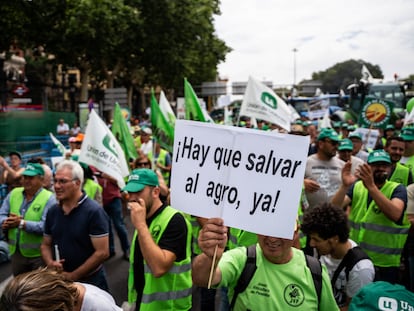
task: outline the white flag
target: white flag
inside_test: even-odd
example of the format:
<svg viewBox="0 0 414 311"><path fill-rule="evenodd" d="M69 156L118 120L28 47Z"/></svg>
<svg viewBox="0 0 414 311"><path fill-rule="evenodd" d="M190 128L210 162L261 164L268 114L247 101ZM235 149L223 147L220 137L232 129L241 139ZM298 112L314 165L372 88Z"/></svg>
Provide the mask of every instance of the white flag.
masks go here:
<svg viewBox="0 0 414 311"><path fill-rule="evenodd" d="M172 109L170 104L167 99L163 91L160 92L159 106L162 113L169 124L174 128L176 117Z"/></svg>
<svg viewBox="0 0 414 311"><path fill-rule="evenodd" d="M290 131L291 112L287 105L279 96L275 94L273 90L260 82L251 77L249 78L244 96L240 111L240 115L263 120L276 124L288 131Z"/></svg>
<svg viewBox="0 0 414 311"><path fill-rule="evenodd" d="M119 188L124 188L125 184L124 177L129 175L128 165L125 158L124 153L121 147L115 137L107 126L94 110L89 113L89 118L79 157L79 161L93 166L117 180Z"/></svg>
<svg viewBox="0 0 414 311"><path fill-rule="evenodd" d="M320 124L320 127L318 128L332 128L331 123L329 116L329 109L330 108L326 109L324 116Z"/></svg>
<svg viewBox="0 0 414 311"><path fill-rule="evenodd" d="M65 156L67 152L69 152L61 142L51 133L49 133L52 140L56 147L63 156Z"/></svg>
<svg viewBox="0 0 414 311"><path fill-rule="evenodd" d="M414 109L412 109L409 114L406 109L405 115L404 120L404 121L403 125L406 126L414 123Z"/></svg>

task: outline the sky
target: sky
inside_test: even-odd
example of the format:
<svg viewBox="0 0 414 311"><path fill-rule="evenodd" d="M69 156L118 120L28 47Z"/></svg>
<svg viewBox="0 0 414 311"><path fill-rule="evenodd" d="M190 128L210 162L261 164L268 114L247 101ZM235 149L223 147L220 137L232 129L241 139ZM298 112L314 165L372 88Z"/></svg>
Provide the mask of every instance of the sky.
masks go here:
<svg viewBox="0 0 414 311"><path fill-rule="evenodd" d="M361 60L380 66L386 81L392 80L395 73L402 78L414 73L414 0L311 0L221 0L220 9L222 15L215 16L216 35L234 50L227 54L225 62L219 64L219 77L228 79L233 82L246 82L249 76L265 81L272 81L274 85L287 85L311 78L313 72L323 71L336 64L350 59Z"/></svg>

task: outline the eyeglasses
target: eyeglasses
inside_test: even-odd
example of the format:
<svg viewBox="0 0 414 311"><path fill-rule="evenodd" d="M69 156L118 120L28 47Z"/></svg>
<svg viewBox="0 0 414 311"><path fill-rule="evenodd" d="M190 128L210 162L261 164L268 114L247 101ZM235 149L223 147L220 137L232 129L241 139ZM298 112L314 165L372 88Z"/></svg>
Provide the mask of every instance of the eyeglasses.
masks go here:
<svg viewBox="0 0 414 311"><path fill-rule="evenodd" d="M69 182L76 180L77 179L54 179L54 183L57 184L65 185L66 184Z"/></svg>
<svg viewBox="0 0 414 311"><path fill-rule="evenodd" d="M137 167L141 167L150 166L150 163L148 162L140 162L136 164Z"/></svg>

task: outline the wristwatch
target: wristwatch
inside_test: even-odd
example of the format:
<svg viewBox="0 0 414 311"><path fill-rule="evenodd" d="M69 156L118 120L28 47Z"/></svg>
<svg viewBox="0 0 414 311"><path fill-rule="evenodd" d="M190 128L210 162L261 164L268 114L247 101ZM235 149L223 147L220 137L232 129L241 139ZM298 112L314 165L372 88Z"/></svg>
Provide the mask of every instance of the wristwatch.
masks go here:
<svg viewBox="0 0 414 311"><path fill-rule="evenodd" d="M24 227L25 222L23 218L20 222L19 227L19 229L23 229Z"/></svg>

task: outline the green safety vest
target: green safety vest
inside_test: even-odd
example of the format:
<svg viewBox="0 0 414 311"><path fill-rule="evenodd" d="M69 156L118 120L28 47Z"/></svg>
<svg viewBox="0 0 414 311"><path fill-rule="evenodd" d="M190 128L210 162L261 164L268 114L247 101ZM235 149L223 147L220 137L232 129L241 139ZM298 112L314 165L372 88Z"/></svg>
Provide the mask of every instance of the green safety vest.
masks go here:
<svg viewBox="0 0 414 311"><path fill-rule="evenodd" d="M166 150L162 149L160 149L160 152L156 162L157 163L162 164L160 165L165 166L166 164L166 157L168 153ZM170 173L171 172L162 170L162 175L164 178L164 180L168 186L169 181ZM148 153L148 157L152 163L153 155L153 154L152 150Z"/></svg>
<svg viewBox="0 0 414 311"><path fill-rule="evenodd" d="M102 186L90 179L86 179L84 183L83 189L89 198L94 199L97 192L102 193Z"/></svg>
<svg viewBox="0 0 414 311"><path fill-rule="evenodd" d="M197 217L192 215L185 214L185 215L187 219L190 223L192 228L192 254L194 255L198 255L202 253L202 252L198 244L198 236L201 229L201 227L197 220Z"/></svg>
<svg viewBox="0 0 414 311"><path fill-rule="evenodd" d="M246 246L247 247L249 246L257 243L257 234L253 233L243 230L234 228L230 228L228 232L228 241L227 246L229 250L232 249L242 246Z"/></svg>
<svg viewBox="0 0 414 311"><path fill-rule="evenodd" d="M140 303L140 311L157 310L190 310L192 305L192 288L191 265L191 228L189 223L184 216L187 226L186 258L180 262L175 262L169 271L161 277L155 278L144 259L144 271L145 285L143 291L142 299ZM179 212L171 207L167 206L162 212L153 219L149 228L155 243L158 243L172 217ZM134 281L134 271L133 267L134 261L135 242L139 233L135 230L131 246L130 255L130 263L128 283L128 300L130 304L137 301L137 294L135 290Z"/></svg>
<svg viewBox="0 0 414 311"><path fill-rule="evenodd" d="M408 181L409 173L410 169L404 165L400 163L396 163L396 166L394 171L392 175L389 180L395 182L403 184L403 185L408 186Z"/></svg>
<svg viewBox="0 0 414 311"><path fill-rule="evenodd" d="M24 230L21 230L17 228L8 229L8 236L10 253L14 255L16 248L18 231L19 233L19 249L22 255L26 257L37 257L41 256L40 247L43 238L42 234L29 233ZM53 193L45 189L42 189L33 200L26 211L24 216L24 220L29 221L41 221L42 215L45 207L52 194ZM24 199L23 195L24 187L19 187L12 190L10 197L10 212L20 216L20 208Z"/></svg>
<svg viewBox="0 0 414 311"><path fill-rule="evenodd" d="M411 171L414 176L414 156L412 156L407 160L408 161L404 163Z"/></svg>
<svg viewBox="0 0 414 311"><path fill-rule="evenodd" d="M370 257L375 266L384 267L395 267L400 265L400 258L409 230L409 222L404 214L403 225L398 225L383 214L377 206L373 199L367 208L368 191L364 186L362 181L357 181L354 187L354 192L352 202L352 208L349 216L349 220L351 228L350 233L350 238L359 244L359 245ZM387 198L390 198L394 190L399 184L391 181L387 181L380 190Z"/></svg>

